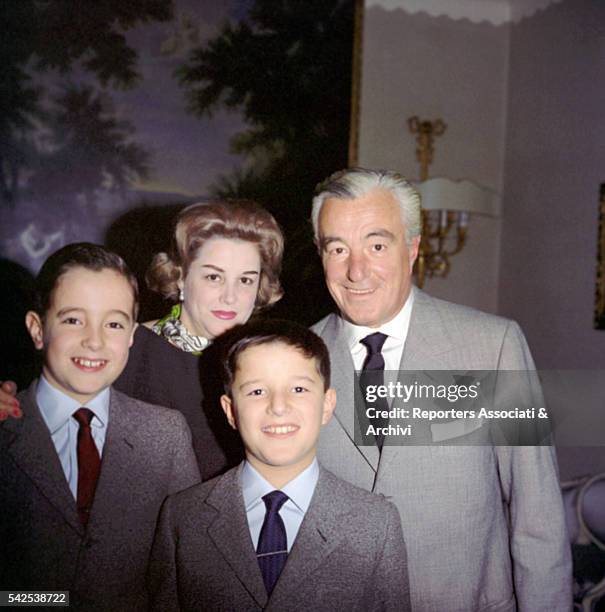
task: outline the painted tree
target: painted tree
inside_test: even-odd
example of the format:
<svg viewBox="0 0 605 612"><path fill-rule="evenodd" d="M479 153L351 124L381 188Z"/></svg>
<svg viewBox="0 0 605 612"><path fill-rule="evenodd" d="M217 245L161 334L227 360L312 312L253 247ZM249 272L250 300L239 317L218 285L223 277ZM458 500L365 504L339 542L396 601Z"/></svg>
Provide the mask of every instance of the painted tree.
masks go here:
<svg viewBox="0 0 605 612"><path fill-rule="evenodd" d="M172 0L104 0L100 2L72 2L64 0L19 0L5 2L0 13L0 52L3 59L0 75L0 201L11 207L15 206L24 175L36 154L32 141L32 133L47 117L42 86L34 84L37 74L50 70L66 73L75 65L95 76L102 86L131 87L139 77L136 69L137 53L127 43L125 32L139 24L154 21L165 21L171 18L173 10Z"/></svg>
<svg viewBox="0 0 605 612"><path fill-rule="evenodd" d="M132 141L133 130L128 122L116 119L110 97L96 92L89 86L70 86L54 99L46 119L45 135L42 140L48 142L48 147L42 146L35 160L28 186L28 193L38 201L44 201L50 211L62 210L73 239L77 238L77 228L84 226L92 220L98 212L96 206L97 194L102 190L124 196L130 180L148 175L148 153Z"/></svg>
<svg viewBox="0 0 605 612"><path fill-rule="evenodd" d="M302 214L294 209L307 202L313 186L328 173L346 165L350 115L353 0L255 0L243 21L226 24L219 35L194 52L179 72L181 83L186 87L190 110L200 116L209 115L219 107L240 109L250 127L232 140L232 149L245 158L244 169L218 182L215 188L218 193L233 193L239 196L257 196L271 207L283 223L297 222Z"/></svg>
<svg viewBox="0 0 605 612"><path fill-rule="evenodd" d="M187 96L190 110L200 117L211 115L218 108L240 109L249 127L231 141L232 150L242 155L244 165L230 175L220 178L214 185L214 195L252 198L267 206L286 230L289 245L284 274L287 294L292 298L284 303L288 313L307 321L319 314L318 305L326 302L321 277L312 249L307 221L310 210L310 201L315 185L329 174L346 166L349 133L354 9L354 0L254 0L247 15L239 22L226 24L217 36L193 52L178 74ZM302 281L306 283L307 304L296 290Z"/></svg>

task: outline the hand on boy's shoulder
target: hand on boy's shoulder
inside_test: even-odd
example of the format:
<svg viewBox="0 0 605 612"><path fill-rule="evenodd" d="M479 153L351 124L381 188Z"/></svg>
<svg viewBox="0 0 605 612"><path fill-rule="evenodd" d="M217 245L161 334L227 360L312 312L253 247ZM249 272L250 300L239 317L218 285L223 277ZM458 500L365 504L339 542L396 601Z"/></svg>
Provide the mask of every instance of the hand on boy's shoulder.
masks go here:
<svg viewBox="0 0 605 612"><path fill-rule="evenodd" d="M31 393L35 393L36 381L33 381L30 385L17 392L16 386L15 389L15 394L13 398L18 408L18 415L9 414L9 418L1 418L3 406L2 405L3 399L0 397L0 427L4 424L10 425L20 423L28 413L29 398Z"/></svg>
<svg viewBox="0 0 605 612"><path fill-rule="evenodd" d="M21 418L22 414L19 399L16 397L17 389L15 382L11 381L5 381L0 384L0 422L5 420L10 417L15 418Z"/></svg>

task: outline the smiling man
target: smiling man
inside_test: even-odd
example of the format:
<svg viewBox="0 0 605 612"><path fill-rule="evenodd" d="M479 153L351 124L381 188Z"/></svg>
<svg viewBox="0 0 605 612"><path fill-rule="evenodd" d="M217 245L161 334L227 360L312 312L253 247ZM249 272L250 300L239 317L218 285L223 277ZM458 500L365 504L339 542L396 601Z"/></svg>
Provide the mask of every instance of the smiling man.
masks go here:
<svg viewBox="0 0 605 612"><path fill-rule="evenodd" d="M399 507L408 552L412 610L460 612L479 611L569 611L571 604L571 566L554 453L551 447L472 446L463 439L452 439L454 446L440 445L397 446L378 436L375 445L356 446L354 403L355 370L534 370L534 364L522 333L517 323L433 298L412 286L412 271L420 240L420 197L411 184L394 172L353 169L336 173L319 185L313 202L312 221L328 288L339 310L313 326L330 350L334 375L332 380L339 398L335 416L322 433L317 454L323 464L340 477L370 491L383 493Z"/></svg>
<svg viewBox="0 0 605 612"><path fill-rule="evenodd" d="M411 271L418 252L419 238L417 234L408 241L398 205L393 194L386 190L379 189L361 196L353 201L346 199L330 198L322 208L319 221L321 229L319 241L328 289L344 318L354 324L374 328L395 318L405 304L411 290Z"/></svg>

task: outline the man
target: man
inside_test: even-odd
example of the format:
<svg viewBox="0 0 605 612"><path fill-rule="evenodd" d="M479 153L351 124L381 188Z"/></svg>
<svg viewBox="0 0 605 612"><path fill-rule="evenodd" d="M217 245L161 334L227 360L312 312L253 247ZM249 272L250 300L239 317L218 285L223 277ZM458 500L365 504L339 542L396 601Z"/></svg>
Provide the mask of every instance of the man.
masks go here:
<svg viewBox="0 0 605 612"><path fill-rule="evenodd" d="M399 508L408 554L412 608L416 611L569 611L571 604L571 568L554 453L551 447L469 446L399 446L385 445L357 446L354 440L354 370L361 370L370 358L387 370L531 370L535 367L521 330L514 322L435 299L412 286L411 276L420 241L420 197L411 185L396 173L356 169L336 173L319 186L313 202L312 220L328 288L340 312L318 322L313 329L324 339L331 353L333 380L339 399L335 417L323 431L318 454L323 465L344 479L390 498Z"/></svg>

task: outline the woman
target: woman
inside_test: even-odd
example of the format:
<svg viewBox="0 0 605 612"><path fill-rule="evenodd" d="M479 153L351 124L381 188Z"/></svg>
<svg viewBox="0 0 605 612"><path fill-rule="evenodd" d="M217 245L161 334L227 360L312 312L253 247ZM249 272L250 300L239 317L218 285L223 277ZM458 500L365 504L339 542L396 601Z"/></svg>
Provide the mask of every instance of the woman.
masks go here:
<svg viewBox="0 0 605 612"><path fill-rule="evenodd" d="M183 413L192 431L193 445L204 481L237 464L244 457L239 437L228 425L217 400L222 393L218 361L211 343L214 338L237 324L245 323L251 315L279 300L283 294L279 281L283 248L283 236L273 216L253 201L213 201L191 205L180 212L176 220L173 242L168 253L157 253L146 275L148 286L174 303L169 313L158 321L151 321L138 326L126 369L113 386L134 398L176 409ZM7 401L6 392L0 391L2 403Z"/></svg>
<svg viewBox="0 0 605 612"><path fill-rule="evenodd" d="M240 461L243 453L239 437L227 424L218 400L222 391L218 362L211 344L214 338L237 324L245 323L252 314L280 299L282 295L279 277L283 252L283 236L274 218L257 204L247 201L212 201L188 206L177 216L172 247L168 253L158 253L154 258L145 277L149 287L175 304L164 318L139 325L126 369L115 384L116 388L140 400L177 409L184 414L192 431L193 443L203 480L213 477Z"/></svg>
<svg viewBox="0 0 605 612"><path fill-rule="evenodd" d="M169 315L158 321L143 324L175 346L187 352L200 353L212 339L235 325L246 322L253 312L276 302L283 294L279 281L283 248L283 237L275 220L268 212L253 202L240 200L228 202L217 201L189 206L178 215L171 254L159 253L154 258L146 276L148 286L169 300L176 302Z"/></svg>

